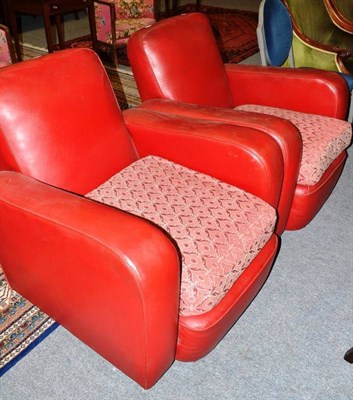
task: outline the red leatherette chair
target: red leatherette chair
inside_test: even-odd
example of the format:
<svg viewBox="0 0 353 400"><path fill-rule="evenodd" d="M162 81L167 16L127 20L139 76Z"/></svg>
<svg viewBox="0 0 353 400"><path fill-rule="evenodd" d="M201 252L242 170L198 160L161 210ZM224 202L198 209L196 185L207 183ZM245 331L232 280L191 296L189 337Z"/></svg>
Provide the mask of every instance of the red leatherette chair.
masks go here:
<svg viewBox="0 0 353 400"><path fill-rule="evenodd" d="M138 32L131 37L128 44L128 54L143 104L143 108L175 114L220 121L256 128L271 135L278 143L282 149L285 165L283 192L279 207L279 221L277 230L279 234L285 229L300 229L310 222L329 196L340 176L346 157L346 149L351 139L351 125L343 120L347 115L349 96L346 83L338 74L308 69L303 70L247 65L223 64L222 60L207 17L199 13L195 13L169 18Z"/></svg>
<svg viewBox="0 0 353 400"><path fill-rule="evenodd" d="M88 49L70 49L0 69L0 153L9 170L0 172L0 262L11 286L146 389L151 387L175 360L194 361L213 349L243 312L266 280L277 251L276 212L283 179L283 161L280 148L270 136L250 128L167 115L143 109L131 109L125 113L125 124L107 75L96 54Z"/></svg>

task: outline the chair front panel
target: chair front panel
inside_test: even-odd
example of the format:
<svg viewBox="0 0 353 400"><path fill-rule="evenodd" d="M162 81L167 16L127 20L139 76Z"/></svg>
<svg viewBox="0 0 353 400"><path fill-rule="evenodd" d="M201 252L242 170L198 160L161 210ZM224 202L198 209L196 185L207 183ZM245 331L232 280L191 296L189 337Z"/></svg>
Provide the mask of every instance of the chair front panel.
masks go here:
<svg viewBox="0 0 353 400"><path fill-rule="evenodd" d="M0 67L3 67L12 64L13 60L10 49L11 43L9 39L9 35L7 30L5 26L1 25L0 26Z"/></svg>
<svg viewBox="0 0 353 400"><path fill-rule="evenodd" d="M97 37L99 41L111 44L113 39L112 28L112 22L111 7L107 4L100 3L94 2L95 13L95 17Z"/></svg>

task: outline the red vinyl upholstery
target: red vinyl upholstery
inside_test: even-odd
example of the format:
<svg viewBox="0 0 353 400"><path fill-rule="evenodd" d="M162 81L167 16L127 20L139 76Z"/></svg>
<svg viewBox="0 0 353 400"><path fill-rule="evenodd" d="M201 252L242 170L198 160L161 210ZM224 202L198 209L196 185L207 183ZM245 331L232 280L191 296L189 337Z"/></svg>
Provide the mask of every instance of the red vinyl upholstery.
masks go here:
<svg viewBox="0 0 353 400"><path fill-rule="evenodd" d="M176 359L187 361L197 360L213 349L243 312L265 282L277 251L277 235L270 230L258 253L218 302L204 313L179 315L182 260L178 246L166 231L143 217L83 196L95 190L118 174L150 156L163 158L168 165L175 163L195 176L200 173L209 175L206 180L221 180L222 187L237 188L253 193L264 206L271 208L274 222L283 180L283 160L280 148L270 136L253 128L166 114L144 109L132 109L126 112L124 121L105 70L95 53L88 49L70 49L0 69L0 155L6 162L8 171L0 171L0 262L11 286L146 389L153 386Z"/></svg>
<svg viewBox="0 0 353 400"><path fill-rule="evenodd" d="M349 97L346 82L336 73L306 69L293 69L247 65L223 64L216 42L207 17L199 13L193 13L166 19L138 32L131 37L128 44L128 53L131 65L143 103L142 108L173 114L224 122L259 129L273 137L282 149L285 165L285 171L282 195L279 206L279 219L277 230L278 235L285 229L300 229L310 222L325 202L340 176L346 156L345 148L327 169L321 180L313 186L298 184L297 180L302 154L302 139L300 133L292 123L273 116L235 110L238 106L250 104L274 107L339 119L344 119L347 113Z"/></svg>

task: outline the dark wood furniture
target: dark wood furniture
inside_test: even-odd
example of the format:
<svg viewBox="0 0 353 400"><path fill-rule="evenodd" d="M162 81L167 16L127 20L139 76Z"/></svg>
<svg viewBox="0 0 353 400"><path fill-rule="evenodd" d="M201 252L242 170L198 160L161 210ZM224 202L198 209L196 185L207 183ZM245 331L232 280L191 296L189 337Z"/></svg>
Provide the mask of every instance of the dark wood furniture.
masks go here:
<svg viewBox="0 0 353 400"><path fill-rule="evenodd" d="M19 35L16 14L26 14L43 17L46 39L49 53L54 51L54 40L52 36L51 25L51 17L55 18L60 50L65 47L65 43L63 26L61 20L62 15L87 9L89 14L94 14L93 3L91 0L7 0L9 24L13 35L18 60L21 61L22 57L19 39ZM89 18L91 33L92 31L92 22L94 18Z"/></svg>
<svg viewBox="0 0 353 400"><path fill-rule="evenodd" d="M172 0L172 15L176 15L177 13L178 4L178 0ZM201 0L196 0L196 8L198 11L201 4Z"/></svg>
<svg viewBox="0 0 353 400"><path fill-rule="evenodd" d="M0 0L0 23L6 25L8 25L7 11L7 7L6 0Z"/></svg>

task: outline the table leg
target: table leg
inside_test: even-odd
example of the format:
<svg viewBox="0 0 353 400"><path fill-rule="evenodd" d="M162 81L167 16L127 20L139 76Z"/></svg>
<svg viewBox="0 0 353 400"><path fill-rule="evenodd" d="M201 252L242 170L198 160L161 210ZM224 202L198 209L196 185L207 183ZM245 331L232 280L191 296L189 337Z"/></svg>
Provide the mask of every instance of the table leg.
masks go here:
<svg viewBox="0 0 353 400"><path fill-rule="evenodd" d="M65 48L65 44L64 31L61 15L57 14L55 16L56 27L58 36L59 45L60 49L64 49Z"/></svg>
<svg viewBox="0 0 353 400"><path fill-rule="evenodd" d="M49 3L45 2L44 4L43 2L43 16L45 32L47 43L48 48L48 52L51 53L54 51L54 46L52 36L51 25L50 16Z"/></svg>
<svg viewBox="0 0 353 400"><path fill-rule="evenodd" d="M176 15L177 13L178 4L178 0L173 0L172 3L172 15Z"/></svg>
<svg viewBox="0 0 353 400"><path fill-rule="evenodd" d="M90 30L92 43L93 50L98 51L98 47L97 40L96 31L95 12L94 4L93 0L87 0L87 9L89 21Z"/></svg>

